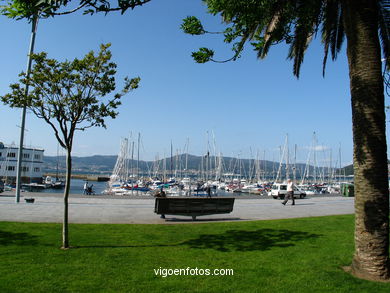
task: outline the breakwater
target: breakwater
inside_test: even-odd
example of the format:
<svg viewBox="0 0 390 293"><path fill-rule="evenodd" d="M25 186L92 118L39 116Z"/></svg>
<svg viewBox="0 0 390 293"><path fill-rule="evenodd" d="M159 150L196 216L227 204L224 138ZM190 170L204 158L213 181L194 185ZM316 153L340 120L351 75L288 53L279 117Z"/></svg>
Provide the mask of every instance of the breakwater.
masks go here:
<svg viewBox="0 0 390 293"><path fill-rule="evenodd" d="M91 181L104 182L109 181L109 175L93 174L72 174L71 177L73 179L78 179ZM60 178L65 178L66 174L64 173L58 173L60 174L52 173L46 173L45 172L44 177L49 176L54 177L54 178L58 176Z"/></svg>

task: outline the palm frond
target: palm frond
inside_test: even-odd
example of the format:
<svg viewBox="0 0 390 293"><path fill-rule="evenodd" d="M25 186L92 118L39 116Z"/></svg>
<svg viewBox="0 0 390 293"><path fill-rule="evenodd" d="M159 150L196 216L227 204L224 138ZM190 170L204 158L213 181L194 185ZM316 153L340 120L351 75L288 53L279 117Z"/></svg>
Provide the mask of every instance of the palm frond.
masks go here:
<svg viewBox="0 0 390 293"><path fill-rule="evenodd" d="M336 58L341 48L344 38L344 30L342 18L342 11L340 2L336 0L327 0L325 4L323 15L322 36L322 41L324 45L323 73L325 76L325 72L328 54L330 49L333 62Z"/></svg>
<svg viewBox="0 0 390 293"><path fill-rule="evenodd" d="M278 0L280 1L275 1L269 9L268 18L265 24L261 29L264 36L264 42L262 47L258 49L258 58L262 59L266 57L270 48L273 44L278 43L284 39L289 34L290 28L290 22L293 17L292 8L294 7L293 2L295 1Z"/></svg>
<svg viewBox="0 0 390 293"><path fill-rule="evenodd" d="M331 39L331 48L332 60L335 61L340 50L344 39L344 31L342 10L340 6L336 10L337 13L334 25L335 25L333 31Z"/></svg>
<svg viewBox="0 0 390 293"><path fill-rule="evenodd" d="M386 70L390 70L390 1L379 1L378 3L379 7L378 12L379 10L378 21L379 31L379 35L381 40L383 55L383 57L386 61Z"/></svg>
<svg viewBox="0 0 390 293"><path fill-rule="evenodd" d="M318 26L320 22L320 18L322 9L322 1L306 1L302 0L300 1L296 1L296 22L293 41L290 46L288 58L294 60L293 71L294 75L299 78L301 64L303 63L304 55L307 48L313 36L317 30Z"/></svg>
<svg viewBox="0 0 390 293"><path fill-rule="evenodd" d="M290 19L287 18L285 14L280 14L282 15L274 15L273 19L268 25L264 33L264 44L261 50L258 51L258 58L262 59L266 57L271 46L283 40L288 33L289 30L289 26L288 26Z"/></svg>

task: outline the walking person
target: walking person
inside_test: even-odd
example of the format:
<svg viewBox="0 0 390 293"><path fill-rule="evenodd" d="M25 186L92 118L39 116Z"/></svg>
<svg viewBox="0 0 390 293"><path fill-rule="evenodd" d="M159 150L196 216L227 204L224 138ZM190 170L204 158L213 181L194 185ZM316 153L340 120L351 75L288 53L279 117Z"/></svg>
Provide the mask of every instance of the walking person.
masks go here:
<svg viewBox="0 0 390 293"><path fill-rule="evenodd" d="M206 189L207 195L207 197L211 198L211 189L210 185L207 185Z"/></svg>
<svg viewBox="0 0 390 293"><path fill-rule="evenodd" d="M94 195L95 194L93 190L93 185L92 183L89 187L88 185L88 195Z"/></svg>
<svg viewBox="0 0 390 293"><path fill-rule="evenodd" d="M291 179L288 179L287 182L287 193L285 197L285 199L282 203L284 206L287 203L290 198L291 198L292 201L292 205L295 205L294 190L294 185Z"/></svg>
<svg viewBox="0 0 390 293"><path fill-rule="evenodd" d="M84 188L83 186L84 190L83 194L86 195L88 194L88 182L87 180L84 184Z"/></svg>

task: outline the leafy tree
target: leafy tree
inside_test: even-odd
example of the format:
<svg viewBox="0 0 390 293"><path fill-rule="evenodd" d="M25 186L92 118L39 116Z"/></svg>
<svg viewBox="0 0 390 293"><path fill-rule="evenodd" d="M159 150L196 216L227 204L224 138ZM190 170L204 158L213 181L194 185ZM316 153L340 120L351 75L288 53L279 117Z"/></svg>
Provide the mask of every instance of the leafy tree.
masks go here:
<svg viewBox="0 0 390 293"><path fill-rule="evenodd" d="M110 61L112 54L108 49L110 44L100 46L100 51L96 56L93 50L82 59L60 62L54 59L48 59L46 53L40 53L32 56L35 63L28 79L25 73L21 73L19 83L10 84L11 92L1 97L3 103L12 107L26 107L39 118L44 120L52 129L59 143L66 151L66 181L64 194L63 243L63 248L69 248L68 231L68 200L72 167L72 150L74 143L74 135L76 131L83 131L92 127L107 127L105 122L107 118L115 119L118 114L117 108L121 103L121 98L130 91L138 87L139 77L130 79L126 77L124 87L119 93L111 94L116 88L115 76L116 72L116 64ZM26 97L24 90L24 86L29 86L31 90Z"/></svg>
<svg viewBox="0 0 390 293"><path fill-rule="evenodd" d="M21 19L26 18L30 20L33 18L34 14L39 13L41 17L46 17L58 15L69 14L83 9L85 14L92 14L100 12L108 13L115 11L119 11L123 14L129 9L133 9L138 6L142 6L152 0L119 0L115 1L101 0L87 0L71 1L73 3L77 2L78 4L75 8L65 11L60 10L67 7L71 2L70 0L0 0L0 2L6 2L6 5L0 5L1 13L11 18Z"/></svg>
<svg viewBox="0 0 390 293"><path fill-rule="evenodd" d="M321 34L324 48L323 70L324 70L329 52L334 61L340 51L345 37L347 41L347 54L349 66L353 129L354 150L355 200L355 252L350 269L355 276L375 280L388 280L390 276L389 267L389 203L387 153L385 126L384 83L382 74L381 47L387 67L390 56L390 1L372 0L290 0L204 0L211 14L221 16L227 27L223 32L225 42L232 44L233 54L232 60L239 58L245 44L249 42L257 53L258 58L265 58L271 46L283 42L290 45L288 58L293 60L293 74L298 77L305 52L311 41L316 35ZM188 34L199 35L207 33L198 19L194 17L188 17L183 21L182 28ZM200 63L214 61L214 51L206 48L202 48L193 54L194 59Z"/></svg>
<svg viewBox="0 0 390 293"><path fill-rule="evenodd" d="M31 65L33 61L31 57L34 51L34 43L38 19L74 13L80 10L84 10L84 14L92 14L100 12L108 13L115 11L120 11L123 15L129 8L133 9L138 6L142 6L152 0L119 0L115 1L99 0L86 0L72 1L73 4L77 2L78 6L74 7L73 9L65 10L71 2L70 0L0 0L0 13L10 18L13 18L18 20L25 19L31 22L32 30L28 62L26 73L26 79L29 79ZM20 105L22 109L21 134L20 139L20 147L18 157L22 158L23 135L26 107L26 105ZM20 192L20 185L21 181L18 174L16 192L16 202L19 202ZM24 90L24 96L28 96L28 86L26 86ZM18 163L18 173L20 175L21 159ZM67 230L64 233L64 238L67 238ZM65 208L67 211L67 200L66 200ZM63 242L67 244L68 240ZM68 215L66 211L64 215ZM68 225L63 226L67 228Z"/></svg>

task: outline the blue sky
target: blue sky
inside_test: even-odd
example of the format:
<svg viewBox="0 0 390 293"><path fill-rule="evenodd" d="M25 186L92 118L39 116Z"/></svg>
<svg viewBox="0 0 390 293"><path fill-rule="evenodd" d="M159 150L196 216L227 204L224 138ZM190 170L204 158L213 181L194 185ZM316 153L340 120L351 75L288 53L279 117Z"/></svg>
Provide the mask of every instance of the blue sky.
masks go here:
<svg viewBox="0 0 390 293"><path fill-rule="evenodd" d="M230 57L232 53L220 36L186 36L179 28L183 18L190 15L196 15L210 31L222 30L221 20L206 13L206 8L200 0L154 0L146 5L122 15L115 13L104 15L84 16L80 13L41 20L39 24L35 52L46 51L50 57L61 60L81 57L91 50L98 50L99 44L111 42L114 62L118 64L117 82L120 87L124 76L141 76L140 88L125 97L118 118L107 122L107 129L95 128L76 135L73 154L77 156L118 154L121 138L140 132L142 137L141 158L148 159L169 155L172 140L174 151L183 149L188 137L190 154L203 155L207 148L207 131L212 142L214 133L217 150L227 156L238 156L249 158L258 151L270 160L279 158L279 147L284 145L285 137L288 132L290 152L297 143L297 161L305 161L315 130L319 149L318 161L327 161L332 148L334 164L341 144L343 166L352 162L352 132L348 69L344 48L336 63L328 61L326 77L322 78L322 66L323 50L318 38L314 40L306 54L299 81L292 74L292 62L286 59L288 48L284 45L274 46L265 60L258 60L250 45L238 61L222 64L196 64L191 57L191 52L203 46L215 49L217 58L222 59ZM26 67L30 28L29 23L0 17L2 44L0 48L0 94L8 93L8 84L17 81L17 75ZM42 121L28 113L25 144L45 148L45 155L56 155L57 145L51 129ZM7 144L19 141L20 110L0 105L0 140Z"/></svg>

